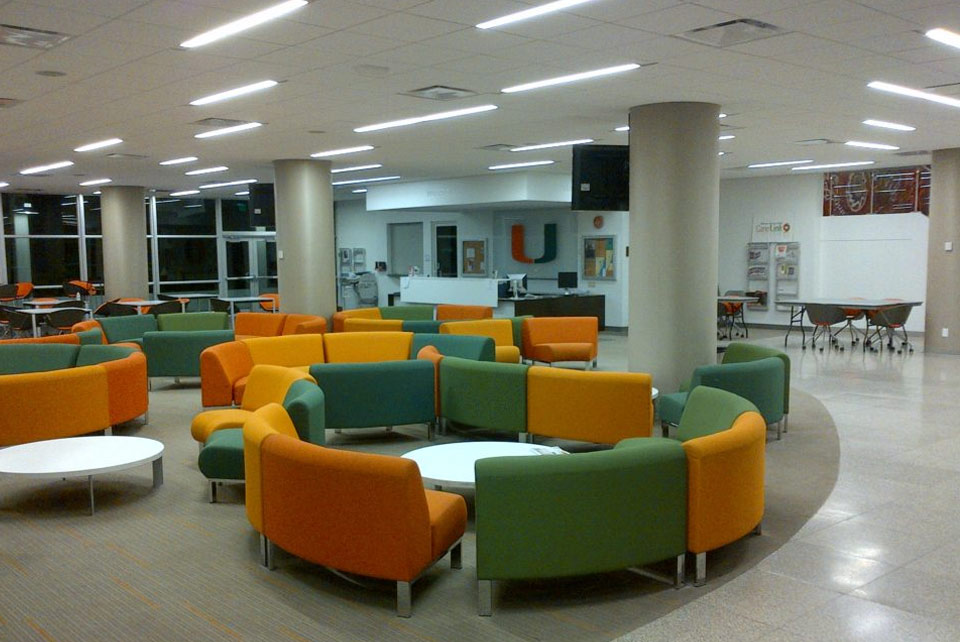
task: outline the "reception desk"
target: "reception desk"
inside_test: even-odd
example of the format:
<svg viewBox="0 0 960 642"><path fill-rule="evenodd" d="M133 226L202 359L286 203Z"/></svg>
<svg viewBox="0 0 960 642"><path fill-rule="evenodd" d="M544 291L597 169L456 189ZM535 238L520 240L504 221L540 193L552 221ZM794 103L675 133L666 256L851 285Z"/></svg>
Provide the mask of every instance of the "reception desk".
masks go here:
<svg viewBox="0 0 960 642"><path fill-rule="evenodd" d="M605 330L605 295L540 295L535 298L507 299L499 299L494 316L503 317L529 315L541 317L546 316L590 316L597 317L599 330Z"/></svg>
<svg viewBox="0 0 960 642"><path fill-rule="evenodd" d="M497 280L485 278L463 278L415 276L401 278L400 299L402 303L478 305L490 307L497 307Z"/></svg>

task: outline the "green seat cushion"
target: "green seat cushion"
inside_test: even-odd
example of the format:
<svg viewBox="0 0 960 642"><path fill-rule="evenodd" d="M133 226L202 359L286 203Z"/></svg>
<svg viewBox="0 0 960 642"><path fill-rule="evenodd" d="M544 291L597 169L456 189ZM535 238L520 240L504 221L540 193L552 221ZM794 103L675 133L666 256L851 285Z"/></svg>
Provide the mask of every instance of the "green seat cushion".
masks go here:
<svg viewBox="0 0 960 642"><path fill-rule="evenodd" d="M77 367L93 365L124 358L135 352L134 348L121 346L101 345L81 345L76 362Z"/></svg>
<svg viewBox="0 0 960 642"><path fill-rule="evenodd" d="M0 375L48 371L74 367L80 350L80 346L68 344L12 344L0 345Z"/></svg>
<svg viewBox="0 0 960 642"><path fill-rule="evenodd" d="M113 343L136 340L141 338L145 332L156 331L158 327L156 319L153 315L145 314L102 318L98 319L109 343Z"/></svg>
<svg viewBox="0 0 960 642"><path fill-rule="evenodd" d="M217 430L210 435L199 455L198 466L201 472L209 479L218 479L239 480L244 479L244 448L242 428L233 428Z"/></svg>
<svg viewBox="0 0 960 642"><path fill-rule="evenodd" d="M402 330L407 332L422 333L438 333L441 322L433 320L403 320Z"/></svg>
<svg viewBox="0 0 960 642"><path fill-rule="evenodd" d="M226 312L196 312L194 313L185 313L163 314L157 317L159 331L202 331L225 330L229 328L229 318Z"/></svg>
<svg viewBox="0 0 960 642"><path fill-rule="evenodd" d="M400 305L398 306L388 306L379 308L382 319L417 320L433 320L434 316L434 307L429 305Z"/></svg>
<svg viewBox="0 0 960 642"><path fill-rule="evenodd" d="M529 365L501 363L446 357L440 363L441 411L444 417L459 423L480 428L512 432L526 432L526 378Z"/></svg>
<svg viewBox="0 0 960 642"><path fill-rule="evenodd" d="M443 355L483 361L495 361L495 343L493 338L469 335L437 334L415 334L412 341L411 352L411 358L416 358L420 350L427 345L432 345Z"/></svg>
<svg viewBox="0 0 960 642"><path fill-rule="evenodd" d="M727 391L701 385L689 393L677 431L676 437L680 442L713 434L728 429L740 414L749 411L757 411L756 406L743 397Z"/></svg>
<svg viewBox="0 0 960 642"><path fill-rule="evenodd" d="M688 396L688 392L679 392L665 395L661 395L657 401L660 421L674 425L679 425Z"/></svg>

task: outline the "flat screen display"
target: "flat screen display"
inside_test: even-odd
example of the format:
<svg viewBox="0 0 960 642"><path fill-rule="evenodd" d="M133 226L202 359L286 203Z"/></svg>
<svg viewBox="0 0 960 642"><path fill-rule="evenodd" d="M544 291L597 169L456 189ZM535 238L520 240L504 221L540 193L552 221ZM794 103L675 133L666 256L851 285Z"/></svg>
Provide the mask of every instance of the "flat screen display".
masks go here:
<svg viewBox="0 0 960 642"><path fill-rule="evenodd" d="M576 289L578 284L577 273L575 272L558 272L558 287L565 289Z"/></svg>
<svg viewBox="0 0 960 642"><path fill-rule="evenodd" d="M577 145L572 148L573 152L572 169L572 198L571 209L585 211L629 211L629 147L617 145Z"/></svg>

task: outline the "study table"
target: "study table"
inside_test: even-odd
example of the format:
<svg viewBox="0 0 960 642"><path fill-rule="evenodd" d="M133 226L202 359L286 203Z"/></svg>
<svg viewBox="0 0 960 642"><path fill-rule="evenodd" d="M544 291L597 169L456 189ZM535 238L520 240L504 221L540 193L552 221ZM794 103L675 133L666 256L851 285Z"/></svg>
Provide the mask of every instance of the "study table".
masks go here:
<svg viewBox="0 0 960 642"><path fill-rule="evenodd" d="M42 307L44 308L28 309L20 309L16 310L17 313L31 315L32 331L34 337L39 337L39 328L37 324L37 318L40 317L45 316L58 311L72 309L80 309L90 316L91 310L87 308L52 308Z"/></svg>
<svg viewBox="0 0 960 642"><path fill-rule="evenodd" d="M912 308L923 304L923 301L904 301L885 299L875 299L853 298L817 298L791 299L778 301L777 305L790 305L790 321L784 340L785 346L795 323L801 332L802 346L806 343L803 319L807 306L811 304L853 309L869 312L895 307L907 306ZM869 326L869 318L865 315L867 326ZM868 328L863 332L868 333Z"/></svg>
<svg viewBox="0 0 960 642"><path fill-rule="evenodd" d="M759 297L755 296L739 295L718 295L717 300L718 304L729 303L745 305L749 303L755 303L759 301ZM724 332L717 338L730 340L733 328L737 323L735 313L724 317L730 321L724 324ZM745 320L741 312L740 323L746 335L747 329Z"/></svg>
<svg viewBox="0 0 960 642"><path fill-rule="evenodd" d="M273 298L261 296L239 296L235 297L216 297L220 301L230 303L230 322L232 328L234 326L236 310L235 304L244 303L275 302ZM272 310L273 314L279 311L279 305L274 305Z"/></svg>
<svg viewBox="0 0 960 642"><path fill-rule="evenodd" d="M186 313L186 308L189 301L194 299L198 300L218 298L216 294L208 293L163 293L163 295L180 301L181 305L182 311Z"/></svg>
<svg viewBox="0 0 960 642"><path fill-rule="evenodd" d="M137 314L143 314L143 308L162 304L168 302L165 300L161 300L157 299L155 300L122 301L114 301L112 304L137 308Z"/></svg>
<svg viewBox="0 0 960 642"><path fill-rule="evenodd" d="M25 307L40 308L47 308L54 307L60 304L70 302L78 303L82 305L82 300L69 297L52 297L50 298L41 298L28 300L24 300L21 304Z"/></svg>

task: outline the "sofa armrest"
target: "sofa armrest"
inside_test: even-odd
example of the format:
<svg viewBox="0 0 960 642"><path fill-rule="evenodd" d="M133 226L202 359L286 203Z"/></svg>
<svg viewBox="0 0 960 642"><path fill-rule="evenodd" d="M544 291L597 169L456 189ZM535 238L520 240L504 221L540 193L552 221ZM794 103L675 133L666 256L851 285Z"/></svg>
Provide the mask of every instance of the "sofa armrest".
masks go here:
<svg viewBox="0 0 960 642"><path fill-rule="evenodd" d="M203 407L232 405L234 383L241 378L247 376L253 368L253 361L248 348L242 341L232 341L207 348L200 353L200 369Z"/></svg>

